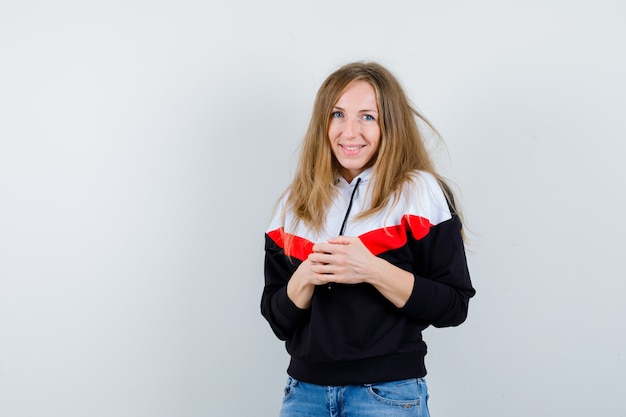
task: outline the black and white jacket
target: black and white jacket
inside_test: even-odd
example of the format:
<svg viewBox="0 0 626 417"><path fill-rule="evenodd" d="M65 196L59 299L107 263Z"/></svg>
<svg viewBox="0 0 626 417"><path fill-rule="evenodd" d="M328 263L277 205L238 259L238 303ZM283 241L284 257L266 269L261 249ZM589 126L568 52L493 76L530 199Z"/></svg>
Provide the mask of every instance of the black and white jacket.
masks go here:
<svg viewBox="0 0 626 417"><path fill-rule="evenodd" d="M316 234L300 223L297 230L289 230L293 219L290 212L283 213L285 197L281 202L265 236L265 285L261 302L261 310L277 337L285 342L291 360L288 370L289 375L298 380L323 385L362 384L422 377L427 373L424 364L426 346L422 339L422 331L431 324L438 327L459 325L466 319L469 300L475 293L470 280L462 238L460 220L451 210L437 180L430 174L416 171L409 182L404 185L401 198L396 204L390 202L388 208L366 219L354 220L358 213L367 208L368 183L372 174L370 167L349 184L341 177L336 183L338 193L329 210L324 232ZM396 307L369 284L321 286L315 288L310 309L301 310L287 297L286 286L292 274L311 252L312 246L340 234L359 237L372 253L413 274L415 278L412 294L403 308ZM290 253L285 254L284 243L286 233L295 238ZM345 230L340 233L345 218Z"/></svg>

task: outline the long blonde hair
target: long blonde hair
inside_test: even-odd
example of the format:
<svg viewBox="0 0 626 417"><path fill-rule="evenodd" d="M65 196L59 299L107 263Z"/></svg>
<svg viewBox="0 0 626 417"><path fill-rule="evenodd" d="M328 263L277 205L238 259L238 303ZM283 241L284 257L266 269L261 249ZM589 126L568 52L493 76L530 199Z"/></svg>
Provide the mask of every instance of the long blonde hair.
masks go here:
<svg viewBox="0 0 626 417"><path fill-rule="evenodd" d="M327 211L336 191L334 184L340 167L331 149L328 133L333 107L349 85L356 81L366 81L374 88L378 107L381 136L379 149L373 164L372 182L369 186L371 199L369 208L360 214L361 218L372 215L385 208L390 198L397 202L403 183L409 179L412 171L419 170L431 173L438 179L451 205L454 206L450 188L436 171L417 124L417 120L423 122L436 134L435 130L428 120L412 107L400 83L386 68L376 62L356 62L345 65L329 75L318 90L308 128L304 137L295 177L287 190L288 196L285 209L292 211L297 222L301 222L316 232L320 232L324 225Z"/></svg>

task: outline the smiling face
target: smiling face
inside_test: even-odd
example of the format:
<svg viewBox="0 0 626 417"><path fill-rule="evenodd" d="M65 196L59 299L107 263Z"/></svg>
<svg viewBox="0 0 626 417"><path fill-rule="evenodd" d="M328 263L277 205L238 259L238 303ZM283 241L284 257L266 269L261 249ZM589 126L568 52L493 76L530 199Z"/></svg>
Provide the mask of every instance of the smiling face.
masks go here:
<svg viewBox="0 0 626 417"><path fill-rule="evenodd" d="M348 86L333 107L330 121L328 134L332 151L340 166L340 173L349 183L364 170L373 164L378 150L381 136L380 127L378 121L379 115L375 91L373 87L366 81L355 81Z"/></svg>

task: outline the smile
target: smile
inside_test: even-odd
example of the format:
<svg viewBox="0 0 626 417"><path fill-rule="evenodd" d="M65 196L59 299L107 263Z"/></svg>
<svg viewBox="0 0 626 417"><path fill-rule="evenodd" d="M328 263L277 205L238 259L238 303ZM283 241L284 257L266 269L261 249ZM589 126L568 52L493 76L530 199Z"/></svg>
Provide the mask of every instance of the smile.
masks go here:
<svg viewBox="0 0 626 417"><path fill-rule="evenodd" d="M344 150L353 152L365 147L367 145L352 146L340 145Z"/></svg>

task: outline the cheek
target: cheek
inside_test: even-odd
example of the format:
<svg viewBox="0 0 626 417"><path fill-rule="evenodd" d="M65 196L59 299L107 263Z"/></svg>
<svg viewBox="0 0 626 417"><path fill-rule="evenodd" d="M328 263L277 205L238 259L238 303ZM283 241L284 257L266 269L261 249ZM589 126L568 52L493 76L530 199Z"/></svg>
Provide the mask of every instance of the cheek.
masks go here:
<svg viewBox="0 0 626 417"><path fill-rule="evenodd" d="M340 131L339 130L336 124L331 123L328 129L328 136L332 142L336 137L337 137Z"/></svg>
<svg viewBox="0 0 626 417"><path fill-rule="evenodd" d="M380 129L371 129L373 130L369 132L369 136L370 142L374 144L375 148L378 148L379 145L381 140L381 136Z"/></svg>

